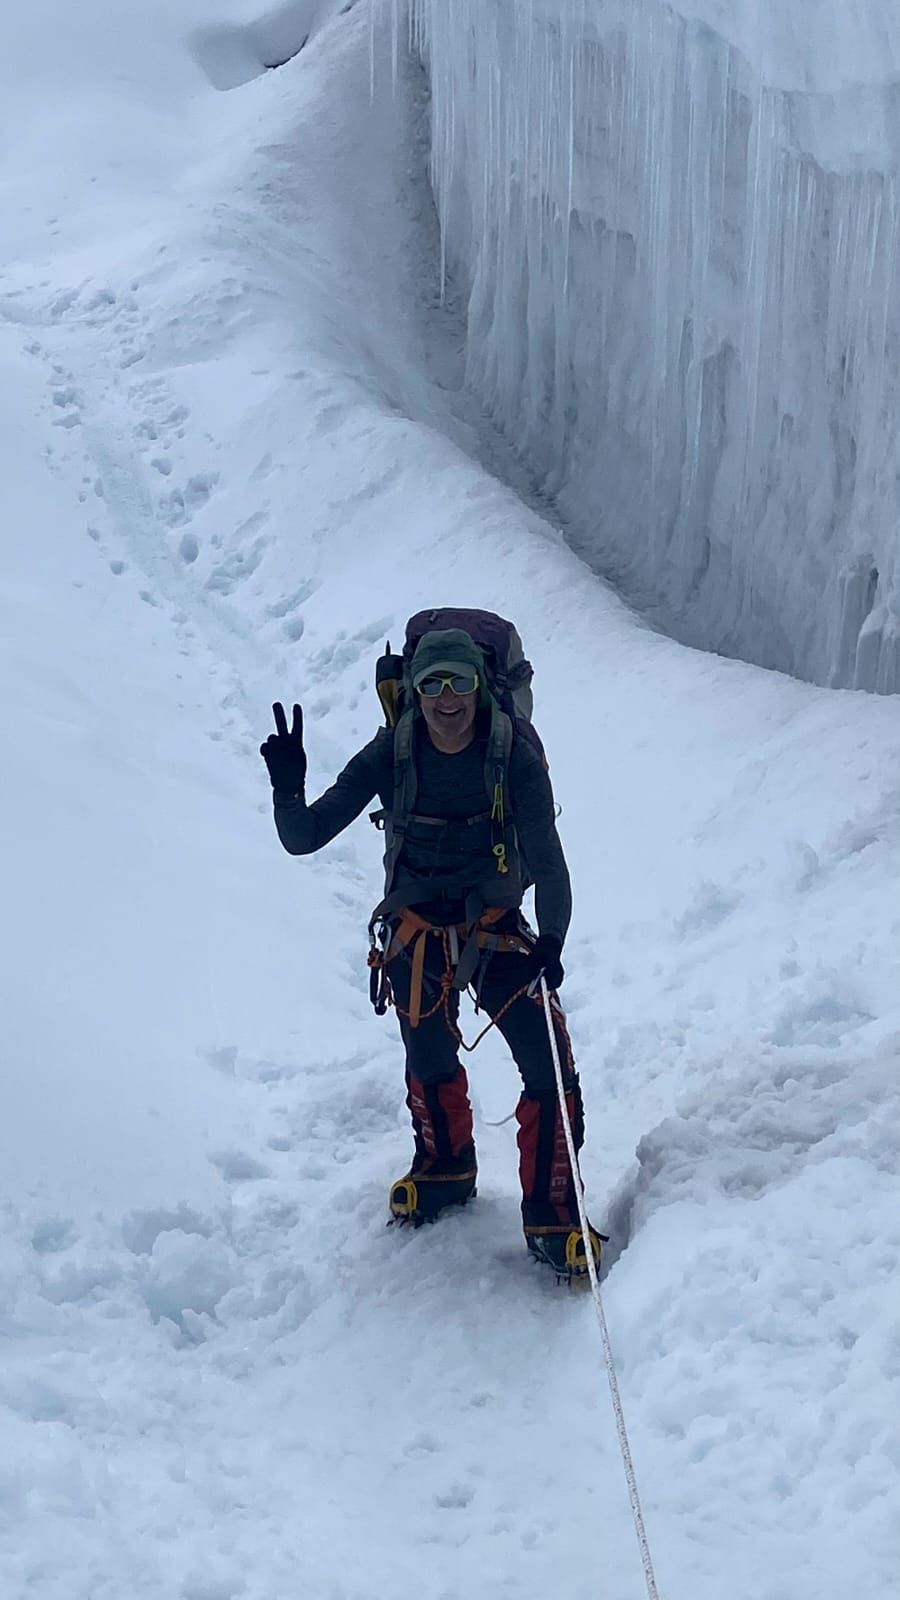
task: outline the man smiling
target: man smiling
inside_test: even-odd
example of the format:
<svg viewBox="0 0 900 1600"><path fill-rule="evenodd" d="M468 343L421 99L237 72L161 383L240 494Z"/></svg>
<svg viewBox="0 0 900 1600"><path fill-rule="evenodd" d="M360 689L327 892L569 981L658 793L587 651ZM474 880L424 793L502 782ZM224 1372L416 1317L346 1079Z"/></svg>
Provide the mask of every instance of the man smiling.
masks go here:
<svg viewBox="0 0 900 1600"><path fill-rule="evenodd" d="M415 686L420 698L420 709L428 728L431 740L438 750L446 754L455 754L466 748L474 737L479 682L477 673L452 665L443 664L432 673L426 673Z"/></svg>
<svg viewBox="0 0 900 1600"><path fill-rule="evenodd" d="M415 1145L410 1169L390 1189L390 1212L398 1221L434 1221L445 1208L463 1204L475 1194L477 1164L466 1072L459 1059L458 996L468 987L505 1037L521 1074L523 1089L517 1108L523 1228L531 1254L568 1278L585 1272L585 1258L542 998L535 990L542 975L551 993L550 1014L563 1070L566 1106L577 1150L583 1141L582 1099L565 1020L556 992L563 980L561 953L571 914L570 880L555 822L553 793L543 758L518 719L501 710L484 652L468 632L455 628L427 631L417 644L407 671L411 702L395 728L384 728L351 760L324 796L307 806L301 708L295 705L290 732L281 705L275 706L276 731L261 747L274 789L275 823L283 846L294 855L312 854L333 839L378 795L386 838L386 892L371 924L382 936L372 947L378 1009L394 1004L406 1053L406 1081ZM520 909L528 884L534 883L538 935L533 934ZM590 1248L599 1260L599 1236L590 1229Z"/></svg>

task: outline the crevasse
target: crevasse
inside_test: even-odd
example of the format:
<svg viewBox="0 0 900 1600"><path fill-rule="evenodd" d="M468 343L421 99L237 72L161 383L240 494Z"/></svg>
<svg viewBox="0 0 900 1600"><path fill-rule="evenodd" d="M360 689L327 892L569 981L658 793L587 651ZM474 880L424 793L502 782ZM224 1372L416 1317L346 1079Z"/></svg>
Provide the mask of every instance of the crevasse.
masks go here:
<svg viewBox="0 0 900 1600"><path fill-rule="evenodd" d="M413 39L428 68L432 93L432 171L446 266L468 296L468 379L560 510L582 554L684 640L830 685L900 691L900 15L894 0L756 0L697 0L678 11L651 0L410 0Z"/></svg>

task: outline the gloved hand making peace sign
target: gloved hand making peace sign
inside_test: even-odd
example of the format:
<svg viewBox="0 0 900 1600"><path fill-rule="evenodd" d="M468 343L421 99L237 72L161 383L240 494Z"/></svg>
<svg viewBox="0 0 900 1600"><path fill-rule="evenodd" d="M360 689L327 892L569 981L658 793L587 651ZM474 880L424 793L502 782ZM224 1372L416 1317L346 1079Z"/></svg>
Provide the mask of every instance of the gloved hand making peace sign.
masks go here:
<svg viewBox="0 0 900 1600"><path fill-rule="evenodd" d="M295 703L293 707L292 724L289 732L283 706L277 702L272 707L277 733L269 735L260 748L260 752L267 766L273 790L280 795L299 795L303 793L307 767L307 760L303 745L303 719L301 707Z"/></svg>

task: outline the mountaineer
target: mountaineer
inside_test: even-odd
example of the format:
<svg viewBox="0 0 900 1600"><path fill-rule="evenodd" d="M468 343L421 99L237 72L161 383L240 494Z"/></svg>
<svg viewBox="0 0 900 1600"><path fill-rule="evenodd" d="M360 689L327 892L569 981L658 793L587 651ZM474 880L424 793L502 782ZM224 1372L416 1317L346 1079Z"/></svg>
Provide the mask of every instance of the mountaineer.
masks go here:
<svg viewBox="0 0 900 1600"><path fill-rule="evenodd" d="M561 956L571 914L570 879L556 826L553 794L541 742L531 723L531 669L514 626L487 612L438 609L410 619L403 655L386 654L378 664L377 685L388 723L351 759L328 792L307 805L301 707L294 705L290 730L281 704L274 705L276 731L260 746L273 786L275 825L284 848L294 856L315 853L347 827L377 795L382 805L371 817L385 832L385 896L370 921L372 993L377 1012L394 1004L405 1049L407 1098L414 1132L414 1154L408 1171L390 1187L391 1218L420 1224L475 1195L477 1166L467 1074L459 1058L459 994L467 988L503 1033L524 1085L516 1110L524 1235L530 1252L566 1279L586 1272L584 1249L539 979L543 976L563 1075L566 1108L577 1151L584 1140L582 1099L565 1018L556 993L564 978ZM523 895L534 884L537 936L521 914ZM601 1236L589 1228L591 1248L598 1262Z"/></svg>

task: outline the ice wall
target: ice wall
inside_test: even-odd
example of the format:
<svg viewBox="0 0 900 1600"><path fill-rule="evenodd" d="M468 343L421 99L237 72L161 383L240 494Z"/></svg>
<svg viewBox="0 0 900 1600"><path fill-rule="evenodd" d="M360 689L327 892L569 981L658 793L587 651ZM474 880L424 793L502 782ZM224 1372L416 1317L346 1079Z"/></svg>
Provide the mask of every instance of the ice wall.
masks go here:
<svg viewBox="0 0 900 1600"><path fill-rule="evenodd" d="M447 263L469 294L468 376L542 484L558 501L585 556L685 639L827 684L900 691L900 9L893 0L685 0L680 12L647 0L412 0L413 38L429 68L433 99L433 175Z"/></svg>

